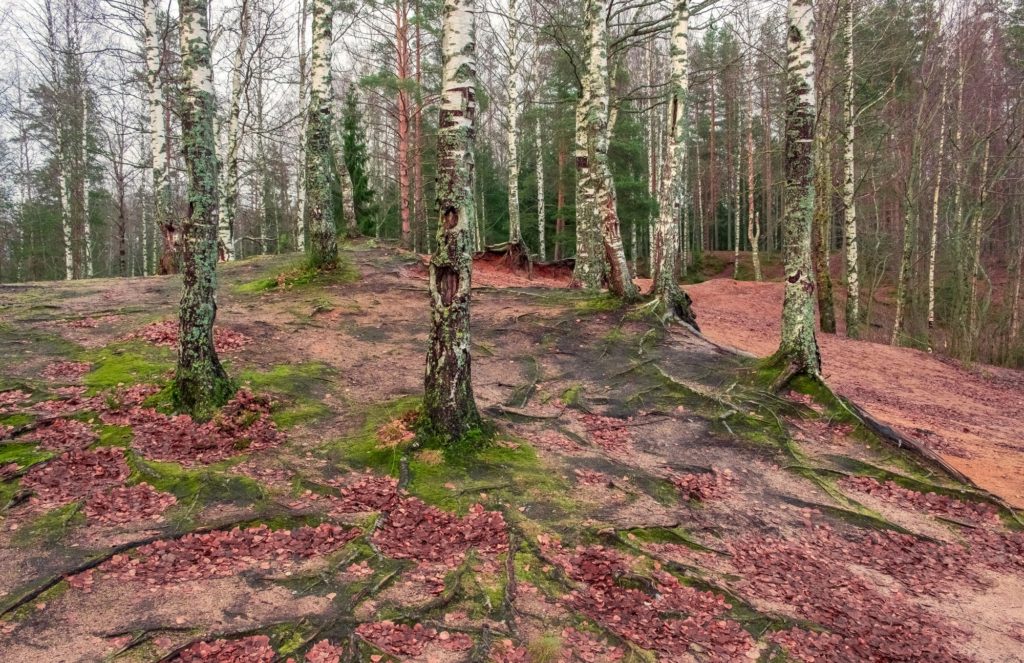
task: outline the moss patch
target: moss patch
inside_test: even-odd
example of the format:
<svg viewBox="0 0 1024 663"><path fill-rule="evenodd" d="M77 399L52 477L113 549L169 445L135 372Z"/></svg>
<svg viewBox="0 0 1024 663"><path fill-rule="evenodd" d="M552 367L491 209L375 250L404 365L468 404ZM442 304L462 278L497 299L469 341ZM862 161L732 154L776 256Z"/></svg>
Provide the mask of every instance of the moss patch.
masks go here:
<svg viewBox="0 0 1024 663"><path fill-rule="evenodd" d="M307 261L299 261L278 272L236 285L233 289L236 294L259 294L271 291L318 287L348 283L356 281L360 275L357 269L340 255L338 265L334 269L323 271L310 266Z"/></svg>
<svg viewBox="0 0 1024 663"><path fill-rule="evenodd" d="M93 370L84 376L84 383L92 393L122 385L146 383L162 383L167 379L174 366L174 353L169 349L138 342L127 342L114 344L85 354L85 359L95 364Z"/></svg>

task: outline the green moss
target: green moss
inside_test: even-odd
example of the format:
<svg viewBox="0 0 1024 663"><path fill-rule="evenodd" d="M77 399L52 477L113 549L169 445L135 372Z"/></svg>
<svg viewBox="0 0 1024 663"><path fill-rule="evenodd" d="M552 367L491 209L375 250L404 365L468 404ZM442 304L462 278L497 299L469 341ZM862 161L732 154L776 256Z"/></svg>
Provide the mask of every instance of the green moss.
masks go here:
<svg viewBox="0 0 1024 663"><path fill-rule="evenodd" d="M565 389L561 395L561 399L568 407L578 407L582 402L581 398L583 389L582 385L577 383Z"/></svg>
<svg viewBox="0 0 1024 663"><path fill-rule="evenodd" d="M20 413L14 413L0 416L0 424L14 428L17 428L23 426L32 422L33 418L31 415Z"/></svg>
<svg viewBox="0 0 1024 663"><path fill-rule="evenodd" d="M128 426L100 425L99 438L95 446L112 446L128 448L133 437L132 429Z"/></svg>
<svg viewBox="0 0 1024 663"><path fill-rule="evenodd" d="M190 469L174 463L145 460L130 451L126 456L132 472L129 483L147 482L158 490L172 493L178 498L178 504L173 515L177 518L187 520L194 516L194 511L210 503L233 503L256 507L266 498L266 493L259 483L247 477L231 474L226 471L239 461L225 461L200 468Z"/></svg>
<svg viewBox="0 0 1024 663"><path fill-rule="evenodd" d="M240 376L240 382L257 392L268 393L279 397L272 414L272 419L280 428L287 428L324 418L332 411L321 401L328 387L335 383L331 378L335 370L326 364L315 362L298 364L287 364L277 365L266 371L246 370Z"/></svg>
<svg viewBox="0 0 1024 663"><path fill-rule="evenodd" d="M174 353L169 349L139 342L128 342L115 344L84 354L85 360L92 362L94 366L93 370L84 376L84 383L94 395L100 390L113 388L119 385L128 385L144 383L164 383L174 367Z"/></svg>
<svg viewBox="0 0 1024 663"><path fill-rule="evenodd" d="M52 458L55 454L51 452L38 449L34 443L12 443L0 444L0 466L12 463L16 463L19 467L23 469Z"/></svg>
<svg viewBox="0 0 1024 663"><path fill-rule="evenodd" d="M277 290L299 289L309 287L320 287L348 283L358 280L360 275L357 269L343 257L339 257L337 266L329 270L319 270L312 266L308 260L297 262L279 272L236 285L233 289L237 294L257 294Z"/></svg>
<svg viewBox="0 0 1024 663"><path fill-rule="evenodd" d="M85 522L85 516L81 512L81 502L75 502L48 511L32 521L23 529L18 532L15 541L20 544L34 543L41 539L49 543L54 543L62 539L68 530Z"/></svg>

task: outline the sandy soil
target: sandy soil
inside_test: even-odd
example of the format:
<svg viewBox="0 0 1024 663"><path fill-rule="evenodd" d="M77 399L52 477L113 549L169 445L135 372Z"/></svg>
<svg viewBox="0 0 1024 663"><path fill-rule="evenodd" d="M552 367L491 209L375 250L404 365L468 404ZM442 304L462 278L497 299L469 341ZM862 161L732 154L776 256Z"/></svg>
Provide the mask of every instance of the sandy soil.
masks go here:
<svg viewBox="0 0 1024 663"><path fill-rule="evenodd" d="M826 379L841 393L905 434L927 444L980 485L1018 507L1024 507L1024 438L1019 423L1024 410L1024 372L987 366L965 368L943 358L919 351L823 334L819 336ZM782 283L737 282L730 279L716 279L686 288L694 301L701 330L713 341L765 356L777 349L783 291Z"/></svg>

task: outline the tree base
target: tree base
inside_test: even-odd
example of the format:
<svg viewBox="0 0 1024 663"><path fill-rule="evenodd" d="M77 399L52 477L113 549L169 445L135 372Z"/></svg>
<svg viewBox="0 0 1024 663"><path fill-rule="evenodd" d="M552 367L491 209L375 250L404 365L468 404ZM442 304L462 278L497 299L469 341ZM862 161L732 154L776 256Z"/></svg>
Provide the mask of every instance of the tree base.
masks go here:
<svg viewBox="0 0 1024 663"><path fill-rule="evenodd" d="M172 387L171 398L175 411L188 414L196 421L207 421L224 405L232 398L237 387L217 361L216 365L186 369L178 368Z"/></svg>

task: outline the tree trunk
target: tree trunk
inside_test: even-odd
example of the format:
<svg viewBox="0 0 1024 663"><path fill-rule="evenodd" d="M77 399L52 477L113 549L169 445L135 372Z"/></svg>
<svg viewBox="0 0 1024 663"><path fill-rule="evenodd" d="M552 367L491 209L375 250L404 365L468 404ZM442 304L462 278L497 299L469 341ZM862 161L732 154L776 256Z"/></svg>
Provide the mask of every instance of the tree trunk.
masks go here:
<svg viewBox="0 0 1024 663"><path fill-rule="evenodd" d="M158 21L156 0L143 0L144 20L144 44L146 67L147 95L153 204L152 226L160 230L160 235L163 239L163 247L156 271L161 274L173 273L176 269L174 235L174 223L171 213L171 195L167 167L167 127L165 123L163 89L161 78L162 59L160 41L158 37Z"/></svg>
<svg viewBox="0 0 1024 663"><path fill-rule="evenodd" d="M590 40L589 65L588 69L591 91L591 99L586 115L588 159L591 172L590 187L595 208L595 216L599 221L608 273L608 287L611 292L626 301L635 301L639 295L630 273L622 243L613 182L608 162L609 135L611 123L609 115L607 17L611 0L591 0L588 13Z"/></svg>
<svg viewBox="0 0 1024 663"><path fill-rule="evenodd" d="M565 224L564 211L565 203L565 180L564 173L566 158L566 152L564 144L559 140L557 160L558 167L557 176L556 219L555 233L556 233L554 248L554 261L560 261L563 257L562 244L564 240Z"/></svg>
<svg viewBox="0 0 1024 663"><path fill-rule="evenodd" d="M855 108L853 27L854 23L854 0L847 0L844 34L846 45L846 97L844 107L844 180L843 197L845 244L845 266L847 293L845 316L847 338L859 338L860 312L859 299L860 291L857 225L855 191L855 156L854 149L856 113Z"/></svg>
<svg viewBox="0 0 1024 663"><path fill-rule="evenodd" d="M605 267L600 244L600 230L597 224L593 196L593 176L588 149L587 118L591 101L591 84L589 74L585 72L582 77L580 97L577 101L575 112L575 158L577 175L575 192L576 252L572 286L588 289L599 289L603 283Z"/></svg>
<svg viewBox="0 0 1024 663"><path fill-rule="evenodd" d="M811 269L811 239L814 204L814 190L812 184L812 157L815 127L815 97L811 41L813 34L813 10L810 0L788 0L788 12L786 116L786 187L784 229L784 258L786 278L780 347L773 360L782 367L784 377L801 374L819 378L821 367L820 356L815 335L814 284Z"/></svg>
<svg viewBox="0 0 1024 663"><path fill-rule="evenodd" d="M814 166L815 194L812 259L817 283L817 295L820 323L822 332L835 334L836 330L836 323L830 271L831 217L832 179L830 147L828 142L831 123L830 105L826 98L821 105L818 116L819 121L815 129L815 162ZM821 77L822 89L829 90L828 79L823 71Z"/></svg>
<svg viewBox="0 0 1024 663"><path fill-rule="evenodd" d="M311 266L317 269L331 269L337 266L338 259L337 237L331 188L333 178L331 164L332 135L331 56L333 5L330 0L312 0L312 45L306 155L306 215L310 238L309 242Z"/></svg>
<svg viewBox="0 0 1024 663"><path fill-rule="evenodd" d="M184 155L188 174L189 214L182 227L183 259L183 292L181 300L178 357L173 393L175 406L197 418L206 419L230 398L233 387L220 363L214 346L213 329L216 312L217 216L218 197L214 126L215 102L212 76L211 51L207 21L208 9L207 0L180 0L180 30L185 107L182 117Z"/></svg>
<svg viewBox="0 0 1024 663"><path fill-rule="evenodd" d="M470 246L475 216L473 200L474 182L474 150L476 111L476 0L445 0L443 10L442 45L444 66L438 136L438 179L437 198L439 217L437 236L438 245L429 265L429 290L431 305L431 327L425 374L424 414L431 426L454 442L480 423L471 385L470 316L472 261Z"/></svg>
<svg viewBox="0 0 1024 663"><path fill-rule="evenodd" d="M309 0L301 0L298 29L298 42L299 56L298 60L299 76L298 81L300 108L307 108L306 112L302 113L298 145L298 161L303 172L307 168L308 120L308 91L309 87L306 42L306 29L308 14ZM307 218L306 209L306 184L307 178L304 174L296 177L297 200L296 235L296 248L300 251L306 251L306 237L308 230L306 223Z"/></svg>
<svg viewBox="0 0 1024 663"><path fill-rule="evenodd" d="M543 152L543 142L539 116L535 124L535 145L537 154L536 165L537 197L538 255L540 262L546 262L546 247L545 226L546 222L545 211L544 173Z"/></svg>
<svg viewBox="0 0 1024 663"><path fill-rule="evenodd" d="M408 33L408 5L406 0L401 0L395 4L396 32L395 36L396 56L396 74L399 84L397 95L397 147L399 194L399 210L401 225L401 241L403 248L414 249L411 221L411 209L412 193L410 171L410 149L411 143L409 94L404 84L410 79L411 66Z"/></svg>
<svg viewBox="0 0 1024 663"><path fill-rule="evenodd" d="M947 91L947 86L945 74L943 76L938 113L940 114L940 128L936 160L936 172L932 198L932 208L929 244L928 271L928 305L927 322L929 333L929 348L933 342L932 336L935 324L936 295L935 291L937 252L939 229L939 219L940 199L943 175L943 164L946 133L946 114L945 110Z"/></svg>
<svg viewBox="0 0 1024 663"><path fill-rule="evenodd" d="M508 157L507 170L509 237L508 241L510 249L515 245L522 243L519 198L518 127L519 114L518 55L519 29L517 11L517 0L509 0L508 38L508 69L506 83L506 101L507 127L506 140Z"/></svg>
<svg viewBox="0 0 1024 663"><path fill-rule="evenodd" d="M687 0L675 0L670 47L671 64L666 132L670 141L667 162L661 184L658 219L654 229L652 261L653 294L657 299L659 312L664 318L680 321L696 328L696 319L689 296L678 286L677 275L678 216L682 203L682 192L687 144L688 32L689 13Z"/></svg>
<svg viewBox="0 0 1024 663"><path fill-rule="evenodd" d="M224 212L221 217L218 234L220 258L225 261L235 260L235 247L234 243L238 190L241 102L243 91L243 68L246 67L245 56L250 25L250 11L249 0L242 0L239 19L239 40L235 50L232 74L226 161L226 175L224 179Z"/></svg>
<svg viewBox="0 0 1024 663"><path fill-rule="evenodd" d="M755 199L754 195L755 183L755 152L753 130L753 90L747 94L746 125L747 179L747 213L748 217L747 236L751 249L751 258L755 281L760 282L762 277L759 253L760 228L759 217L755 209Z"/></svg>

